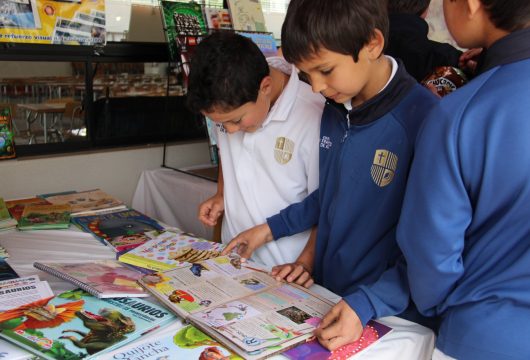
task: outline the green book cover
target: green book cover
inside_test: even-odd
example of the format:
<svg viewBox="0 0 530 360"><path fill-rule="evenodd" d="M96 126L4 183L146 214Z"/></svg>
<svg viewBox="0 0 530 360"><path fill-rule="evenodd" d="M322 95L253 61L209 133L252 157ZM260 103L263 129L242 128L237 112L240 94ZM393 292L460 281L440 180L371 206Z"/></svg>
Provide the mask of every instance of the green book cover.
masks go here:
<svg viewBox="0 0 530 360"><path fill-rule="evenodd" d="M13 134L12 127L11 108L8 106L0 105L0 159L7 159L16 157L15 150L14 136Z"/></svg>
<svg viewBox="0 0 530 360"><path fill-rule="evenodd" d="M6 205L3 198L0 197L0 222L2 221L11 219L11 217Z"/></svg>
<svg viewBox="0 0 530 360"><path fill-rule="evenodd" d="M18 223L18 229L21 230L56 229L64 229L69 228L71 207L68 205L29 205L24 208L21 218Z"/></svg>

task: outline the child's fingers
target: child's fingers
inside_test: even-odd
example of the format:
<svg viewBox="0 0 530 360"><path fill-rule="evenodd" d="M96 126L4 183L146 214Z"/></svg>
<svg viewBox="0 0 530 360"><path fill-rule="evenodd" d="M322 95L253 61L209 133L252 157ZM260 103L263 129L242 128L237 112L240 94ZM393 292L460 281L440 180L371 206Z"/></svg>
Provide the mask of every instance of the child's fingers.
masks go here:
<svg viewBox="0 0 530 360"><path fill-rule="evenodd" d="M281 268L275 276L276 280L282 280L286 278L291 272L293 268L292 264L286 264Z"/></svg>
<svg viewBox="0 0 530 360"><path fill-rule="evenodd" d="M290 274L288 275L286 280L289 282L292 282L298 279L305 271L304 267L298 264L294 264L294 265Z"/></svg>
<svg viewBox="0 0 530 360"><path fill-rule="evenodd" d="M238 247L240 240L239 241L237 237L233 239L232 239L226 246L221 253L221 255L226 255L230 253L237 247Z"/></svg>
<svg viewBox="0 0 530 360"><path fill-rule="evenodd" d="M304 271L303 273L298 276L295 282L297 284L306 287L310 286L311 285L306 286L306 284L310 279L311 281L311 276L306 272Z"/></svg>

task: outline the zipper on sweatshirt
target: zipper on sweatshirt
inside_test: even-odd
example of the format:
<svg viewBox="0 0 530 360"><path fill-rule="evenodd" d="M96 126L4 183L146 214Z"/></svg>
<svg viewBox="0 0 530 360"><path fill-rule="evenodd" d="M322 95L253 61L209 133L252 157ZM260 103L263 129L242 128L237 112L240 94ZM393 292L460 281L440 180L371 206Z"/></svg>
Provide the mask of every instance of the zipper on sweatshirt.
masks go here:
<svg viewBox="0 0 530 360"><path fill-rule="evenodd" d="M349 111L346 115L346 117L347 123L345 132L341 141L343 144L348 136L348 135L350 128L350 114Z"/></svg>

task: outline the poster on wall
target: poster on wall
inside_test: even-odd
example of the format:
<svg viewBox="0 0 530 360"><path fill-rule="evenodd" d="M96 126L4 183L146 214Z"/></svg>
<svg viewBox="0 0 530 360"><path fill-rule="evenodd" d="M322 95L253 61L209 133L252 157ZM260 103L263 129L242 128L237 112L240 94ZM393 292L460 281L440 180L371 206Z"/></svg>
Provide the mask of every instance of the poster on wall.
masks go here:
<svg viewBox="0 0 530 360"><path fill-rule="evenodd" d="M0 0L0 42L8 42L42 44L89 45L105 44L105 0Z"/></svg>

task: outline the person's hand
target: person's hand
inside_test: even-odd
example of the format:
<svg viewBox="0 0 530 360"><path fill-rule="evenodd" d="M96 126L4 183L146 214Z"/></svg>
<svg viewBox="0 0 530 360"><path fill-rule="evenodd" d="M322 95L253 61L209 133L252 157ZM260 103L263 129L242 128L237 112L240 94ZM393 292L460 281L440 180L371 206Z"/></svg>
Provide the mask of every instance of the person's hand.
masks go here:
<svg viewBox="0 0 530 360"><path fill-rule="evenodd" d="M212 197L208 199L199 206L198 218L201 222L207 226L215 226L219 218L224 210L224 200L223 195L216 194Z"/></svg>
<svg viewBox="0 0 530 360"><path fill-rule="evenodd" d="M459 61L459 68L472 74L474 74L478 63L478 59L483 50L483 48L473 48L466 51L460 56Z"/></svg>
<svg viewBox="0 0 530 360"><path fill-rule="evenodd" d="M243 232L230 241L222 252L222 255L227 255L236 248L239 256L244 259L248 259L256 249L268 242L273 240L272 233L267 223L258 225Z"/></svg>
<svg viewBox="0 0 530 360"><path fill-rule="evenodd" d="M308 288L315 283L311 275L312 270L308 266L301 262L297 261L296 262L275 266L271 269L271 274L277 281L283 280L297 284Z"/></svg>
<svg viewBox="0 0 530 360"><path fill-rule="evenodd" d="M363 331L363 327L361 322L355 311L343 300L341 300L325 315L320 324L314 333L320 343L330 351L333 351L340 347L353 342L359 339Z"/></svg>

